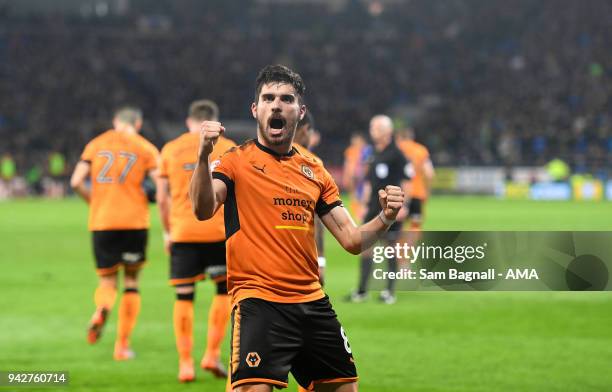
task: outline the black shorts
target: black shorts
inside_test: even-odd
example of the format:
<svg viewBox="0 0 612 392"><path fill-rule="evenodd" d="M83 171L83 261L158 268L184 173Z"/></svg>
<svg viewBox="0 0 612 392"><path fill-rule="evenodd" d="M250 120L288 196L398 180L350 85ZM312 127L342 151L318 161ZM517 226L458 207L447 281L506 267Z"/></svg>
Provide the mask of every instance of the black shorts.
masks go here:
<svg viewBox="0 0 612 392"><path fill-rule="evenodd" d="M170 284L174 285L187 284L191 284L203 279L208 275L215 282L226 280L226 252L225 241L211 243L172 243L171 250L170 273Z"/></svg>
<svg viewBox="0 0 612 392"><path fill-rule="evenodd" d="M357 374L350 346L344 330L340 324L327 296L319 300L305 303L278 303L256 298L250 298L240 301L232 310L231 377L232 388L248 383L265 383L281 388L287 387L289 371L303 388L311 389L317 383L350 382L357 381Z"/></svg>
<svg viewBox="0 0 612 392"><path fill-rule="evenodd" d="M126 270L136 270L142 267L146 259L146 250L148 235L147 229L139 230L115 230L93 231L92 238L94 253L96 261L97 273L102 276L112 274L116 272L122 264Z"/></svg>
<svg viewBox="0 0 612 392"><path fill-rule="evenodd" d="M422 217L422 211L424 202L422 199L416 198L412 198L409 203L408 208L409 208L408 215L409 219L414 220L420 220Z"/></svg>

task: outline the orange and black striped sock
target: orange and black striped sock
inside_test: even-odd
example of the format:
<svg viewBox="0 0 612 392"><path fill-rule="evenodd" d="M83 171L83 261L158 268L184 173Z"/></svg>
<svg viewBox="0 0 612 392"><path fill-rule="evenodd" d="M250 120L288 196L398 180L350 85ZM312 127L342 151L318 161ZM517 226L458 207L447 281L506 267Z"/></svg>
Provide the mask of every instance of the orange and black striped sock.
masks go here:
<svg viewBox="0 0 612 392"><path fill-rule="evenodd" d="M177 351L181 360L186 360L191 358L193 342L193 321L194 317L193 302L193 293L189 294L179 294L179 298L175 301L174 306L173 318L174 322L174 328Z"/></svg>
<svg viewBox="0 0 612 392"><path fill-rule="evenodd" d="M124 293L121 299L119 309L118 323L117 342L124 346L129 346L129 339L132 331L136 324L138 315L141 307L141 298L138 289L125 289Z"/></svg>
<svg viewBox="0 0 612 392"><path fill-rule="evenodd" d="M109 310L113 308L117 295L117 291L115 287L106 285L101 285L96 288L94 295L94 301L97 308L105 308Z"/></svg>
<svg viewBox="0 0 612 392"><path fill-rule="evenodd" d="M207 347L204 357L204 362L215 362L219 360L221 351L221 347L229 319L231 302L230 296L226 294L217 294L213 299L209 313L208 322Z"/></svg>

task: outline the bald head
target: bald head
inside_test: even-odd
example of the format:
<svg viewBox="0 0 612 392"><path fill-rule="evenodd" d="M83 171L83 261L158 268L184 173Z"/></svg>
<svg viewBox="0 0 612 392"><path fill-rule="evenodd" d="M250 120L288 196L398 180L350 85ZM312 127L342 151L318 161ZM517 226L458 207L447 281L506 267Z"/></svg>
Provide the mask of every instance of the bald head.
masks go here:
<svg viewBox="0 0 612 392"><path fill-rule="evenodd" d="M370 135L373 142L377 145L383 145L384 148L391 140L393 133L393 123L390 117L385 115L376 115L371 119L370 124Z"/></svg>

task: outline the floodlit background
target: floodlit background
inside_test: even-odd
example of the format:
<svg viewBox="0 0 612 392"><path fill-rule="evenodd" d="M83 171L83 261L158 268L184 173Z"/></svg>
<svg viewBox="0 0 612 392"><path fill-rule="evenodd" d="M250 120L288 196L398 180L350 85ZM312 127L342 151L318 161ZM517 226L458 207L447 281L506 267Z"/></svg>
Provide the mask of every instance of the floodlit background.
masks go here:
<svg viewBox="0 0 612 392"><path fill-rule="evenodd" d="M196 383L184 386L176 382L177 361L172 326L173 289L167 285L168 261L163 252L157 209L153 204L148 263L142 277L143 310L132 341L138 358L127 364L112 361L116 314L112 315L103 341L91 348L84 339L96 281L89 234L86 230L86 205L68 192L66 181L86 142L111 126L110 118L115 107L127 103L142 107L146 119L142 134L159 147L183 132L187 108L192 99L207 98L217 101L229 137L240 143L256 133L250 112L256 74L265 64L282 63L301 73L307 86L306 100L322 140L315 150L341 184L343 153L353 132L367 133L368 120L377 113L389 113L398 128L414 127L417 141L427 145L437 172L423 227L428 230L612 230L612 3L608 1L532 0L175 0L0 0L0 272L0 370L69 370L72 391L223 390L224 384L200 372ZM536 293L399 293L397 305L378 304L375 293L366 304L348 304L341 300L356 284L358 262L327 237L327 289L349 337L358 364L361 391L604 391L612 389L611 296L607 293L540 292ZM211 283L202 283L196 297L196 347L203 349Z"/></svg>

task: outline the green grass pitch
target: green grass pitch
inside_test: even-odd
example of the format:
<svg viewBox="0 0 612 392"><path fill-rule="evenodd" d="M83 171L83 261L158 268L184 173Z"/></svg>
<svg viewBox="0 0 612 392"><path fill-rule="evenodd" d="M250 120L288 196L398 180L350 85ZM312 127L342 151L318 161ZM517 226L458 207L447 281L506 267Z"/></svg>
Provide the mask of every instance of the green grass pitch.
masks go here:
<svg viewBox="0 0 612 392"><path fill-rule="evenodd" d="M357 276L357 259L342 251L332 238L327 239L327 290L351 343L360 375L360 390L366 392L581 391L612 391L612 297L610 293L528 292L403 292L395 306L382 305L373 300L360 305L343 303L340 299L354 286ZM96 284L89 235L86 229L86 205L75 198L61 201L29 200L0 202L0 370L69 370L70 387L40 390L93 391L223 391L224 383L200 372L195 383L180 386L176 381L177 365L171 318L174 294L167 282L168 261L161 248L161 232L156 207L152 207L153 226L150 233L149 263L142 276L142 312L133 337L137 358L130 362L117 363L111 360L117 315L112 315L102 340L93 347L85 342L85 328L93 309L92 294ZM612 202L551 202L503 201L487 198L436 197L429 202L426 230L612 230ZM196 298L195 353L199 357L203 352L208 306L213 290L211 283L201 283ZM228 346L226 341L223 358L227 360ZM288 390L296 390L295 383Z"/></svg>

